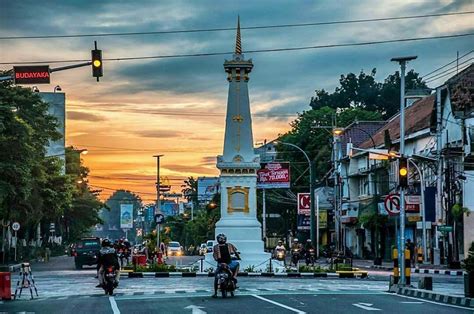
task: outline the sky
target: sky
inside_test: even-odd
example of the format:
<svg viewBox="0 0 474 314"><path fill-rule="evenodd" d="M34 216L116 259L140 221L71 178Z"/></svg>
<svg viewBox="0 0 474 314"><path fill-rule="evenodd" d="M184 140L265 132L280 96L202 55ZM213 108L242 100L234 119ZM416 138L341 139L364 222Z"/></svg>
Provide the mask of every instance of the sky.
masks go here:
<svg viewBox="0 0 474 314"><path fill-rule="evenodd" d="M104 76L98 83L91 75L90 67L52 73L51 84L38 86L41 91L50 92L59 84L67 99L66 143L80 149L89 149L83 160L90 169L89 181L93 188L102 189L101 198L106 199L117 189L128 189L140 195L146 203L155 200L156 163L155 154L161 154L161 175L168 178L175 191L180 191L184 178L191 176L218 176L215 157L222 153L228 88L222 62L233 57L229 54L216 56L136 60L132 61L104 61ZM27 39L0 39L0 63L0 69L7 70L19 62L43 61L52 68L72 63L48 63L60 60L88 60L95 39L105 58L187 54L234 51L235 31L203 32L125 36L96 36L100 34L220 28L234 28L239 14L242 27L379 18L467 11L474 11L474 0L436 0L284 1L280 0L244 1L188 1L180 0L158 1L83 0L39 1L18 1L0 0L0 37L87 34L95 36L68 38ZM390 62L391 57L417 55L418 59L408 65L408 70L413 69L423 75L439 67L472 50L474 41L472 36L468 37L361 46L264 53L249 53L244 56L253 60L254 68L250 76L249 89L255 143L271 140L288 131L297 114L309 109L309 102L316 89L334 90L341 75L377 69L376 79L380 81L397 70L398 64ZM243 51L360 42L469 33L474 33L473 14L403 20L287 28L242 30ZM449 76L429 82L431 88L443 83ZM460 61L471 59L472 53Z"/></svg>

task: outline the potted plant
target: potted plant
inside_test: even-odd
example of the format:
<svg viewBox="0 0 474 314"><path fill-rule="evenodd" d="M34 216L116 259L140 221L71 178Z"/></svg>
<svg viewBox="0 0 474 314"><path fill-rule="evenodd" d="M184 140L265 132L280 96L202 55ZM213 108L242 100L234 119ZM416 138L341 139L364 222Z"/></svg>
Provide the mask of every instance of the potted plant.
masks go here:
<svg viewBox="0 0 474 314"><path fill-rule="evenodd" d="M468 252L468 256L463 262L463 267L466 272L466 274L464 274L464 286L465 296L467 297L474 298L474 242L472 242Z"/></svg>

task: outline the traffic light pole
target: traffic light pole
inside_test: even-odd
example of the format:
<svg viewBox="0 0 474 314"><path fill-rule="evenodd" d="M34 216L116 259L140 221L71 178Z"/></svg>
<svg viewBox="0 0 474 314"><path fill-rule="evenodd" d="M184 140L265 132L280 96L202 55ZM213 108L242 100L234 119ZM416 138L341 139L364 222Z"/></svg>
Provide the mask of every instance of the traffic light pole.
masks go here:
<svg viewBox="0 0 474 314"><path fill-rule="evenodd" d="M400 123L400 156L403 158L405 155L405 110L405 73L407 60L408 61L416 59L416 55L412 57L392 58L391 60L399 63L401 68L400 77L400 115L399 119ZM403 287L406 283L405 268L405 192L404 187L400 187L400 243L398 244L399 260L401 277L400 278L400 283Z"/></svg>

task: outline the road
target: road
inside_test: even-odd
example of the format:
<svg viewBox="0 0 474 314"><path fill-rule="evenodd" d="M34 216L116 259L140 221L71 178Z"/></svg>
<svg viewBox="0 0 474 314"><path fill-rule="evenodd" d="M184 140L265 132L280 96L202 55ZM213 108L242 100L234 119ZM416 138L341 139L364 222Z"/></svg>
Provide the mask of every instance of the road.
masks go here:
<svg viewBox="0 0 474 314"><path fill-rule="evenodd" d="M216 313L249 313L257 311L264 313L344 313L348 312L361 313L369 311L383 311L387 313L467 313L472 311L386 293L388 287L386 274L378 272L370 279L278 278L264 278L240 277L239 282L240 287L235 298L220 299L212 299L212 278L205 277L187 278L176 277L164 278L122 278L114 297L105 296L101 289L96 289L95 269L91 267L80 271L75 270L71 257L61 257L52 260L50 264L34 264L33 268L39 295L39 299L29 300L29 291L24 291L21 300L0 303L0 312L70 313L77 311L84 313ZM462 286L462 279L445 276L436 276L434 288L449 293L457 292ZM16 275L12 279L12 289L16 284ZM190 256L181 259L192 259Z"/></svg>

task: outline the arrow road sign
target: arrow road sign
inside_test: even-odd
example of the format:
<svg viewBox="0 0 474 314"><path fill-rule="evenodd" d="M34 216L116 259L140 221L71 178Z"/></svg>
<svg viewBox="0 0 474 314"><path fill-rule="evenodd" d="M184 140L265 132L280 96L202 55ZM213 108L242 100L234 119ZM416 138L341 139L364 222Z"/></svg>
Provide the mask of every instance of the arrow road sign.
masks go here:
<svg viewBox="0 0 474 314"><path fill-rule="evenodd" d="M155 217L155 221L157 224L161 224L164 223L165 219L163 214L156 214Z"/></svg>
<svg viewBox="0 0 474 314"><path fill-rule="evenodd" d="M18 222L14 222L12 225L12 229L15 231L18 231L20 228L20 224Z"/></svg>

